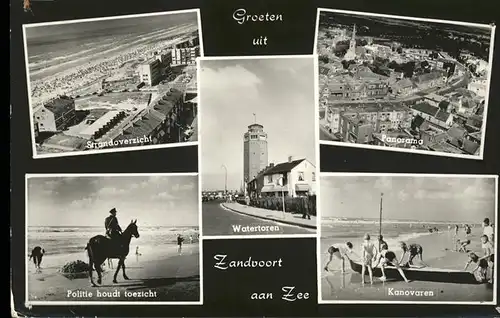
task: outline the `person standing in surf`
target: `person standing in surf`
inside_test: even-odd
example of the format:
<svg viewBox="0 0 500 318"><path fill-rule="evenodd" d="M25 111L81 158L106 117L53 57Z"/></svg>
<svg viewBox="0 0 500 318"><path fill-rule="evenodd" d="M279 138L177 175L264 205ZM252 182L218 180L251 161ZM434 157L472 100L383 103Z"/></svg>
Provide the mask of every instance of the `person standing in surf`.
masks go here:
<svg viewBox="0 0 500 318"><path fill-rule="evenodd" d="M182 234L178 234L177 236L178 252L179 255L182 255L182 244L184 240L184 238L180 235Z"/></svg>
<svg viewBox="0 0 500 318"><path fill-rule="evenodd" d="M345 245L331 245L328 250L329 255L329 259L325 265L324 269L325 271L329 271L329 266L332 261L334 255L337 259L341 260L341 273L345 273L345 258L349 259L348 254L350 254L354 253L352 249L353 249L353 244L350 242L346 242Z"/></svg>
<svg viewBox="0 0 500 318"><path fill-rule="evenodd" d="M365 285L365 270L368 270L370 280L370 284L373 284L373 277L372 264L375 257L378 253L374 243L370 241L371 237L367 232L364 236L364 241L362 244L362 269L361 273L362 277L362 284Z"/></svg>
<svg viewBox="0 0 500 318"><path fill-rule="evenodd" d="M374 263L376 264L372 267L376 267L380 264L381 265L382 277L380 277L380 280L384 281L387 279L385 273L385 267L388 266L394 266L398 271L406 283L409 283L409 281L405 275L403 271L399 265L399 262L396 257L395 253L389 250L388 249L388 245L385 243L381 245L381 250L377 257L376 261Z"/></svg>
<svg viewBox="0 0 500 318"><path fill-rule="evenodd" d="M467 224L465 224L464 231L465 231L465 235L466 237L470 237L471 235L471 227Z"/></svg>

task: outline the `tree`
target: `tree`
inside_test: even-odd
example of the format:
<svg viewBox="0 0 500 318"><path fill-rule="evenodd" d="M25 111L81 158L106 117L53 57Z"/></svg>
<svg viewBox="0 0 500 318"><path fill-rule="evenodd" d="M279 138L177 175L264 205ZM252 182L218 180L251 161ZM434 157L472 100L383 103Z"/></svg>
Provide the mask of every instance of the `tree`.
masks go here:
<svg viewBox="0 0 500 318"><path fill-rule="evenodd" d="M389 68L395 70L399 67L401 66L395 61L390 61L387 66Z"/></svg>
<svg viewBox="0 0 500 318"><path fill-rule="evenodd" d="M318 57L318 59L321 63L322 62L326 64L329 63L329 57L325 55L322 55Z"/></svg>
<svg viewBox="0 0 500 318"><path fill-rule="evenodd" d="M402 70L404 74L404 77L410 78L413 76L415 69L415 62L411 61L411 62L404 63L402 67Z"/></svg>

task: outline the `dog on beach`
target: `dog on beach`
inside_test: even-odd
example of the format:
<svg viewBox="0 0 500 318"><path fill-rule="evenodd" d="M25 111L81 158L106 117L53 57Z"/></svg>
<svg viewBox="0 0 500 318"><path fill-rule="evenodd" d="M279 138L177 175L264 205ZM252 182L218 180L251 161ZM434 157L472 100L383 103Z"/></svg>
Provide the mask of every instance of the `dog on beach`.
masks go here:
<svg viewBox="0 0 500 318"><path fill-rule="evenodd" d="M33 248L29 257L29 260L33 259L34 264L37 272L41 270L41 264L44 253L45 255L45 250L41 247L39 246L37 246Z"/></svg>

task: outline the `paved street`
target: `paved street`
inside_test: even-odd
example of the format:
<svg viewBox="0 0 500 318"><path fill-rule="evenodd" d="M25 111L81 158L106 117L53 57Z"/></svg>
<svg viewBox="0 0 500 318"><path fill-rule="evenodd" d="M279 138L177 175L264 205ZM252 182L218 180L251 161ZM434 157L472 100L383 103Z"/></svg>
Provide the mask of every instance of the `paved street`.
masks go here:
<svg viewBox="0 0 500 318"><path fill-rule="evenodd" d="M204 236L217 235L255 235L278 234L315 234L314 230L307 229L295 226L286 225L275 222L252 217L241 214L224 209L220 206L220 202L216 201L202 203L202 212L203 226L202 230ZM278 226L280 230L277 232L256 232L234 233L234 226L260 226Z"/></svg>

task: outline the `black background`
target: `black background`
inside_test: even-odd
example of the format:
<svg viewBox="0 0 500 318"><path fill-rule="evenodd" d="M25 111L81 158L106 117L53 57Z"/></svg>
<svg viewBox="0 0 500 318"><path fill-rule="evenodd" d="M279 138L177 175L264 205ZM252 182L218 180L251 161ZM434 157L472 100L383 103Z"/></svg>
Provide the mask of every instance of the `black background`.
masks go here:
<svg viewBox="0 0 500 318"><path fill-rule="evenodd" d="M270 288L278 294L281 281L303 288L317 298L315 239L221 240L204 241L204 306L53 306L33 307L30 311L24 307L24 249L24 173L49 173L190 172L197 171L197 147L186 147L32 160L28 104L21 25L29 23L199 8L201 12L203 43L205 56L311 54L313 50L316 14L318 7L485 23L495 22L495 1L485 0L470 1L466 0L317 1L229 0L192 1L188 0L76 0L32 1L33 15L22 11L22 0L11 0L11 68L10 72L12 112L11 119L11 223L12 227L11 262L13 273L13 288L16 311L32 316L194 316L241 316L245 315L272 316L425 316L494 315L494 306L420 305L317 305L316 300L292 303L275 300L269 303L256 301L250 302L244 296L250 291L266 291ZM500 118L498 80L500 63L497 50L494 60L485 145L484 160L471 160L344 147L321 146L321 171L365 172L500 174L500 132L497 122ZM223 273L213 269L213 255L222 251L233 256L290 259L284 269L266 272L238 271ZM233 10L244 7L248 13L278 13L283 15L283 22L238 24L232 18ZM268 37L268 46L254 47L251 39L262 35Z"/></svg>

